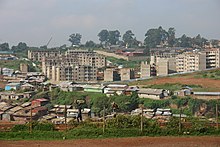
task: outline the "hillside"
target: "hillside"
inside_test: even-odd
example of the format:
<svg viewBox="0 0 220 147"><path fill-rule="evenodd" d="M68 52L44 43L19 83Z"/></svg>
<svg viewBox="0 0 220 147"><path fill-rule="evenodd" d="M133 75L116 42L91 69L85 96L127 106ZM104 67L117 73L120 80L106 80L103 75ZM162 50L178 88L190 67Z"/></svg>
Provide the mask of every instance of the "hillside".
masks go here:
<svg viewBox="0 0 220 147"><path fill-rule="evenodd" d="M39 71L39 69L34 67L35 66L33 66L31 61L22 60L18 59L20 60L0 60L0 68L10 68L15 70L19 70L20 68L20 64L23 63L30 65L29 66L29 70L32 71Z"/></svg>
<svg viewBox="0 0 220 147"><path fill-rule="evenodd" d="M218 69L208 71L204 71L192 73L182 75L178 75L165 77L157 77L152 79L140 81L136 81L129 84L133 85L137 85L141 87L148 87L154 85L163 85L167 83L171 84L187 85L195 87L196 91L211 91L215 92L216 91L220 91L220 68Z"/></svg>

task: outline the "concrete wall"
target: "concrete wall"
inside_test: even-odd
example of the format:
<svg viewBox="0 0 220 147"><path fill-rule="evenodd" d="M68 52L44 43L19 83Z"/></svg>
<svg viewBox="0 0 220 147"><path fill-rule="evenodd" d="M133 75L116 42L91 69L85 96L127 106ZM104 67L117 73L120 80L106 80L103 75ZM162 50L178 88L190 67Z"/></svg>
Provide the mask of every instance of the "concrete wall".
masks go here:
<svg viewBox="0 0 220 147"><path fill-rule="evenodd" d="M145 78L150 77L150 65L143 61L142 63L141 61L141 78Z"/></svg>
<svg viewBox="0 0 220 147"><path fill-rule="evenodd" d="M161 58L157 58L157 64L156 62L157 68L157 76L164 76L168 75L168 59Z"/></svg>

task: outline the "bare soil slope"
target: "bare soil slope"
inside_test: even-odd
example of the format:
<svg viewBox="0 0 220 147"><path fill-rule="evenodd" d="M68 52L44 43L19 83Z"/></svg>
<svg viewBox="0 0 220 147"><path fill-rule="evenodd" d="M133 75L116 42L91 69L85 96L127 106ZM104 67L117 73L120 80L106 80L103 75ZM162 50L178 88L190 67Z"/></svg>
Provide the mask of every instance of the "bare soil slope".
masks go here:
<svg viewBox="0 0 220 147"><path fill-rule="evenodd" d="M184 76L180 77L168 77L158 78L147 81L139 81L135 83L142 86L147 85L152 85L157 84L157 85L161 84L170 83L179 83L189 85L200 85L204 88L207 88L212 90L213 91L219 91L220 87L220 80L211 79L205 78L195 78L192 76Z"/></svg>
<svg viewBox="0 0 220 147"><path fill-rule="evenodd" d="M220 137L211 137L205 136L207 137L149 137L129 138L123 138L103 139L83 139L75 140L55 141L0 141L0 146L3 147L27 147L25 146L34 147L64 147L62 146L69 147L120 147L126 147L130 146L137 147L135 146L142 147L193 147L220 147Z"/></svg>

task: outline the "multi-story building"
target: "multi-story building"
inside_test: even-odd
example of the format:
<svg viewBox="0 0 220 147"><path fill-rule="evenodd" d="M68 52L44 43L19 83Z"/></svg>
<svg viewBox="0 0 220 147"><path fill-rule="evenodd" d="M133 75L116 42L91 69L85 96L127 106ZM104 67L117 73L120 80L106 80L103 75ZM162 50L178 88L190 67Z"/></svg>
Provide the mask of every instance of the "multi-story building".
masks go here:
<svg viewBox="0 0 220 147"><path fill-rule="evenodd" d="M96 53L96 52L84 50L68 50L66 53L66 55L72 56L76 56L78 60L78 62L82 64L83 65L89 65L96 66L98 68L105 67L106 65L106 58L102 55Z"/></svg>
<svg viewBox="0 0 220 147"><path fill-rule="evenodd" d="M145 78L153 76L156 76L156 68L155 64L148 64L146 61L144 62L145 61L141 62L141 78Z"/></svg>
<svg viewBox="0 0 220 147"><path fill-rule="evenodd" d="M120 75L117 73L119 72L118 69L112 68L108 68L104 70L104 81L120 81Z"/></svg>
<svg viewBox="0 0 220 147"><path fill-rule="evenodd" d="M142 62L141 65L141 78L145 78L153 76L165 76L171 73L177 72L176 71L176 65L175 58L173 57L163 57L155 56L151 56L150 64L149 64L146 62Z"/></svg>
<svg viewBox="0 0 220 147"><path fill-rule="evenodd" d="M213 48L205 50L206 56L206 68L216 68L220 67L220 49L218 48Z"/></svg>
<svg viewBox="0 0 220 147"><path fill-rule="evenodd" d="M202 70L206 69L206 54L203 52L188 52L181 54L177 56L176 57L176 68L177 72L188 72L193 71Z"/></svg>
<svg viewBox="0 0 220 147"><path fill-rule="evenodd" d="M212 49L208 49L201 51L196 50L188 52L185 52L181 54L176 55L176 57L170 56L165 56L161 54L159 55L151 56L150 64L145 63L147 62L142 62L141 65L141 78L146 78L152 76L160 76L167 75L171 73L180 72L188 72L192 71L203 70L211 68L219 68L220 66L220 49L218 48L210 48Z"/></svg>
<svg viewBox="0 0 220 147"><path fill-rule="evenodd" d="M97 81L97 69L105 66L106 62L106 61L105 57L101 55L97 55L97 54L93 52L87 51L69 50L71 51L67 51L65 55L61 55L54 57L44 57L42 61L42 69L43 73L47 76L47 78L51 79L54 81L73 81L82 82Z"/></svg>
<svg viewBox="0 0 220 147"><path fill-rule="evenodd" d="M129 80L134 79L134 70L129 68L106 68L104 71L104 81L125 81Z"/></svg>
<svg viewBox="0 0 220 147"><path fill-rule="evenodd" d="M58 67L52 66L52 78L50 78L54 81L75 81L82 82L97 81L97 68L94 66L80 65L76 65L74 66L64 66Z"/></svg>
<svg viewBox="0 0 220 147"><path fill-rule="evenodd" d="M33 51L35 50L28 50L28 59L29 59L33 61L37 61L41 62L44 57L56 57L62 54L61 53L60 51L51 51L39 50Z"/></svg>
<svg viewBox="0 0 220 147"><path fill-rule="evenodd" d="M119 72L120 74L121 81L124 81L134 79L134 70L129 68L121 68Z"/></svg>
<svg viewBox="0 0 220 147"><path fill-rule="evenodd" d="M27 73L29 68L28 65L28 64L21 63L20 66L20 71L23 73Z"/></svg>

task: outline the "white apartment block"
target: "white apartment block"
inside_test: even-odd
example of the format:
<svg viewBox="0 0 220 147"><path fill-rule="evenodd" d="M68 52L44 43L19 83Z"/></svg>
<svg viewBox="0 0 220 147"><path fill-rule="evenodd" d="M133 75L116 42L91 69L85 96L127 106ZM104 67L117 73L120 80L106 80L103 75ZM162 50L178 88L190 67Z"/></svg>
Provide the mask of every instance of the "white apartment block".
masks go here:
<svg viewBox="0 0 220 147"><path fill-rule="evenodd" d="M202 52L187 52L176 56L176 68L177 72L188 72L193 71L202 70L206 69L206 54Z"/></svg>
<svg viewBox="0 0 220 147"><path fill-rule="evenodd" d="M218 48L213 48L205 50L206 56L206 68L219 68L220 66L220 49Z"/></svg>
<svg viewBox="0 0 220 147"><path fill-rule="evenodd" d="M61 55L54 57L44 57L42 60L42 70L46 77L52 80L57 82L62 81L66 81L87 82L92 82L97 81L97 74L98 68L105 67L106 63L106 61L105 57L94 52L87 51L71 50L72 51L67 51L65 55Z"/></svg>

